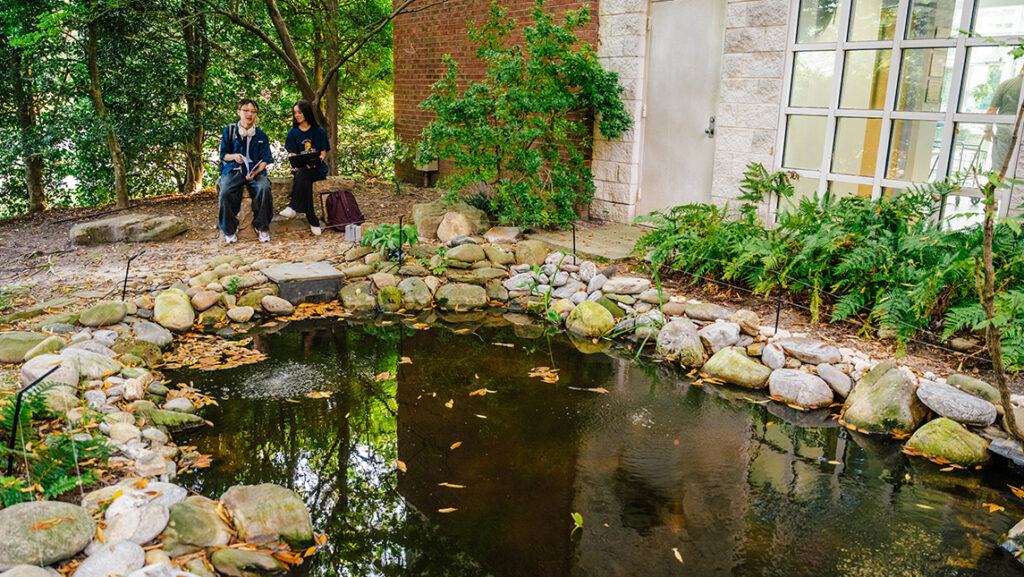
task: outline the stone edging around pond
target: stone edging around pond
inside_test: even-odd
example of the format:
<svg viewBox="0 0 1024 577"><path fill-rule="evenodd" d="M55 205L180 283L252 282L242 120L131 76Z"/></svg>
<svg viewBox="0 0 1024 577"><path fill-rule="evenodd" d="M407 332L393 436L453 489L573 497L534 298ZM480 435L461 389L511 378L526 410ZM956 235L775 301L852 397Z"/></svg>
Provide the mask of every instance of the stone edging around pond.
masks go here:
<svg viewBox="0 0 1024 577"><path fill-rule="evenodd" d="M980 468L993 452L1024 464L1024 453L998 429L998 392L989 384L965 375L918 374L889 360L878 363L860 351L836 347L804 335L762 326L758 314L661 294L646 277L619 275L615 267L605 267L562 253L550 253L544 243L526 240L513 244L482 244L484 240L457 236L441 254L436 247L418 245L409 251L420 262L393 263L365 247L350 247L337 264L347 281L337 296L345 314L439 310L442 320L484 308L503 308L508 316L528 312L565 327L579 350L592 353L616 337L653 345L657 356L701 374L702 379L758 390L766 388L771 399L802 410L825 409L842 403L841 422L852 431L909 438L903 451L958 468ZM276 296L277 288L258 271L285 261L266 259L253 262L227 255L215 258L205 270L153 297L147 294L129 303L98 303L80 314L52 315L34 324L47 333L0 333L0 362L36 356L22 367L22 382L57 362L75 365L85 378L85 400L95 408L110 411L101 431L118 435L114 445L133 460L134 473L144 478L173 477L173 470L147 469L147 454L171 454L156 430L138 431L131 422L121 422L113 402L126 401L151 416L179 409L189 416L186 401L203 398L188 390L171 391L161 410L141 397L167 391L163 384L120 365L160 364L160 348L172 341L172 333L198 328L213 332L232 322L230 333L252 330L259 316L286 320L316 316L316 306L296 306ZM1024 547L1024 520L1003 546L1014 552ZM73 392L60 387L47 396L72 405ZM1024 408L1024 397L1013 396L1015 406ZM112 328L79 330L78 324ZM76 405L68 411L72 420L81 409ZM152 274L142 273L140 280L155 280ZM103 376L120 368L121 376ZM137 450L123 441L142 443ZM925 424L930 411L939 416ZM62 335L73 334L70 346Z"/></svg>

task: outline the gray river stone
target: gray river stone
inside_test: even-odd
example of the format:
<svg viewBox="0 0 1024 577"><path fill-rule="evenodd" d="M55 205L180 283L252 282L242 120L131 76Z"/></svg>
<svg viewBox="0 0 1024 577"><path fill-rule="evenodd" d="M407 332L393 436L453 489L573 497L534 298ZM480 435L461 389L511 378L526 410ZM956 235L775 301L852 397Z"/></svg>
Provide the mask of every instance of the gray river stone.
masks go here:
<svg viewBox="0 0 1024 577"><path fill-rule="evenodd" d="M47 565L69 558L82 550L91 540L96 529L95 523L84 508L74 504L51 501L35 501L10 506L0 511L0 566L0 570L6 570L18 565ZM36 523L66 518L71 518L41 529L31 529Z"/></svg>
<svg viewBox="0 0 1024 577"><path fill-rule="evenodd" d="M61 352L62 357L75 359L81 376L88 379L101 379L106 375L118 372L121 368L120 364L106 356L85 350L68 347Z"/></svg>
<svg viewBox="0 0 1024 577"><path fill-rule="evenodd" d="M33 358L21 366L20 377L23 385L28 385L46 373L55 366L59 364L59 368L47 377L45 382L57 383L73 387L78 387L80 379L77 361L58 354L45 354Z"/></svg>
<svg viewBox="0 0 1024 577"><path fill-rule="evenodd" d="M852 379L838 368L828 363L823 363L816 366L818 375L839 395L844 398L848 396L852 387Z"/></svg>
<svg viewBox="0 0 1024 577"><path fill-rule="evenodd" d="M601 290L606 294L639 294L650 288L650 280L636 277L617 277L609 279L605 282Z"/></svg>
<svg viewBox="0 0 1024 577"><path fill-rule="evenodd" d="M173 341L173 336L170 331L153 322L145 321L133 323L132 327L134 334L137 339L147 341L161 348L165 347Z"/></svg>
<svg viewBox="0 0 1024 577"><path fill-rule="evenodd" d="M108 543L113 543L123 539L140 545L151 541L164 531L168 521L168 507L152 503L129 511L117 517L110 523L105 531L105 538Z"/></svg>
<svg viewBox="0 0 1024 577"><path fill-rule="evenodd" d="M761 352L761 360L766 366L774 370L780 369L784 367L786 363L785 353L781 347L774 343L770 343L763 348Z"/></svg>
<svg viewBox="0 0 1024 577"><path fill-rule="evenodd" d="M601 274L597 274L588 281L587 292L592 294L596 291L600 291L608 279L605 275Z"/></svg>
<svg viewBox="0 0 1024 577"><path fill-rule="evenodd" d="M66 347L67 351L72 351L79 350L93 353L110 358L117 356L117 353L108 346L97 340L90 340L74 343Z"/></svg>
<svg viewBox="0 0 1024 577"><path fill-rule="evenodd" d="M922 381L916 391L918 398L929 408L940 415L965 424L984 426L994 423L997 417L997 409L992 403L974 396L948 384L942 384L930 381Z"/></svg>
<svg viewBox="0 0 1024 577"><path fill-rule="evenodd" d="M568 279L568 280L552 292L551 297L557 299L570 298L577 293L582 293L585 299L586 294L583 289L585 288L582 283L573 279Z"/></svg>
<svg viewBox="0 0 1024 577"><path fill-rule="evenodd" d="M818 376L792 369L783 368L773 371L768 381L770 395L781 398L785 403L806 409L820 408L828 406L833 401L833 390Z"/></svg>
<svg viewBox="0 0 1024 577"><path fill-rule="evenodd" d="M578 273L581 281L588 284L597 274L597 269L596 264L591 261L584 261L580 266Z"/></svg>
<svg viewBox="0 0 1024 577"><path fill-rule="evenodd" d="M788 338L776 340L775 343L782 347L789 355L804 363L814 364L831 363L837 363L842 361L842 355L838 349L820 340L807 338Z"/></svg>
<svg viewBox="0 0 1024 577"><path fill-rule="evenodd" d="M190 554L202 548L223 546L229 544L231 536L230 529L217 513L216 503L202 496L190 496L180 503L169 507L169 516L164 543L164 550L172 557Z"/></svg>
<svg viewBox="0 0 1024 577"><path fill-rule="evenodd" d="M704 349L694 323L688 319L680 318L669 322L662 327L657 336L657 350L660 355L677 359L684 367L701 367L704 363Z"/></svg>
<svg viewBox="0 0 1024 577"><path fill-rule="evenodd" d="M698 331L701 341L712 355L723 348L735 345L740 337L740 327L738 323L724 322L718 322L707 325Z"/></svg>
<svg viewBox="0 0 1024 577"><path fill-rule="evenodd" d="M996 388L982 380L962 374L952 374L947 379L948 384L966 392L972 395L983 399L992 403L1001 403L999 392Z"/></svg>
<svg viewBox="0 0 1024 577"><path fill-rule="evenodd" d="M532 272L530 272L516 274L503 282L503 286L508 290L529 290L537 281Z"/></svg>
<svg viewBox="0 0 1024 577"><path fill-rule="evenodd" d="M280 486L271 484L241 485L232 487L223 494L220 499L232 518L239 538L247 542L259 545L275 544L282 542L287 543L294 548L307 546L312 542L313 530L309 512L301 499L292 491Z"/></svg>
<svg viewBox="0 0 1024 577"><path fill-rule="evenodd" d="M116 543L105 545L86 559L78 568L72 577L110 577L116 575L127 575L143 567L145 560L145 551L137 544L126 541L121 541Z"/></svg>
<svg viewBox="0 0 1024 577"><path fill-rule="evenodd" d="M60 577L60 573L53 569L48 567L44 568L31 565L18 565L7 571L0 572L0 577Z"/></svg>

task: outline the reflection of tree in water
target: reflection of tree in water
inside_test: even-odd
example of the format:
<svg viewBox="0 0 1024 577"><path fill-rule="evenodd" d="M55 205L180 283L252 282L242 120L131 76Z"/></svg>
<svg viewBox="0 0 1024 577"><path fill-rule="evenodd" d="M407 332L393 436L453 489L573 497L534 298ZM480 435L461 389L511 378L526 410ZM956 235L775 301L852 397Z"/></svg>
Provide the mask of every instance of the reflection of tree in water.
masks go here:
<svg viewBox="0 0 1024 577"><path fill-rule="evenodd" d="M240 383L292 361L324 365L336 375L329 399L296 398L297 403L268 399L232 399L221 403L219 414L208 416L218 423L217 429L187 441L216 456L213 467L181 479L199 493L216 498L234 484L275 483L295 490L309 507L315 529L328 534L327 545L297 571L301 574L322 576L343 575L479 575L479 570L458 555L457 548L438 536L434 527L417 513L407 509L398 490L394 463L397 458L396 385L392 378L378 382L374 376L385 371L397 372L399 327L365 327L353 331L339 325L332 328L299 332L262 339L260 345L273 355L271 361L218 373L194 373L187 376L203 391L215 386L211 381Z"/></svg>

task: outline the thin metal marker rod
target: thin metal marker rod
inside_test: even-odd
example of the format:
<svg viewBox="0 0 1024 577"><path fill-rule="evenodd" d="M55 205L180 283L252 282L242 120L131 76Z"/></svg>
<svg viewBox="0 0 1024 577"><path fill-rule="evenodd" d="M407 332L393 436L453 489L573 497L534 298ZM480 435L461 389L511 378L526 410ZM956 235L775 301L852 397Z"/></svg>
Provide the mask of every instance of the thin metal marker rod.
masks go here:
<svg viewBox="0 0 1024 577"><path fill-rule="evenodd" d="M403 253L404 236L403 223L404 215L399 215L399 236L398 255L399 263L404 262L404 251Z"/></svg>
<svg viewBox="0 0 1024 577"><path fill-rule="evenodd" d="M573 256L575 257L577 256L576 251L576 224L571 222L572 232L572 247Z"/></svg>
<svg viewBox="0 0 1024 577"><path fill-rule="evenodd" d="M15 435L20 418L20 412L22 405L23 395L58 369L62 365L58 364L50 369L50 370L22 389L17 393L17 397L8 447L7 475L10 476L13 470L13 454L15 439Z"/></svg>
<svg viewBox="0 0 1024 577"><path fill-rule="evenodd" d="M774 271L777 280L778 294L775 323L775 327L773 335L777 335L778 331L783 295L783 287L782 287L780 274L778 271Z"/></svg>
<svg viewBox="0 0 1024 577"><path fill-rule="evenodd" d="M145 248L134 255L128 258L126 265L126 269L122 292L122 302L126 301L125 300L126 294L126 287L129 275L130 266L133 260L145 253Z"/></svg>

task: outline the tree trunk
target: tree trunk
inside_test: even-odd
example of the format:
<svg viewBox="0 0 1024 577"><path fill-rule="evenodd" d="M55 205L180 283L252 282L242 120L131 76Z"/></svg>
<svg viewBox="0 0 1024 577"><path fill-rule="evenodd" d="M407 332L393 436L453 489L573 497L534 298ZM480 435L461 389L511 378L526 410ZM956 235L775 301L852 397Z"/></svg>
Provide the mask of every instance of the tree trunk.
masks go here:
<svg viewBox="0 0 1024 577"><path fill-rule="evenodd" d="M92 17L87 26L87 64L90 81L89 94L95 109L101 127L105 132L115 178L116 206L120 208L127 208L129 204L127 181L123 155L114 129L107 117L100 84L97 49L98 25L96 3L92 2Z"/></svg>
<svg viewBox="0 0 1024 577"><path fill-rule="evenodd" d="M338 138L339 94L339 74L335 73L327 81L328 85L325 95L324 118L325 122L324 127L327 133L331 149L328 153L329 175L338 175L337 154ZM340 58L340 41L337 21L338 5L337 0L324 0L327 29L324 34L327 48L327 62L333 62ZM323 82L321 78L317 85Z"/></svg>
<svg viewBox="0 0 1024 577"><path fill-rule="evenodd" d="M13 86L21 135L21 152L25 168L25 181L29 202L28 213L43 211L45 202L45 195L42 176L43 166L42 156L37 152L38 146L35 141L37 122L35 99L30 72L24 65L24 55L20 49L11 47L5 33L1 38L3 51L11 55L10 62L11 82Z"/></svg>
<svg viewBox="0 0 1024 577"><path fill-rule="evenodd" d="M186 56L186 90L185 97L189 130L184 141L185 159L185 176L181 188L183 193L192 194L202 187L204 168L203 147L205 139L205 126L204 119L207 102L205 96L205 84L208 76L209 58L209 39L205 15L198 5L190 1L189 8L190 13L184 15L183 37Z"/></svg>

